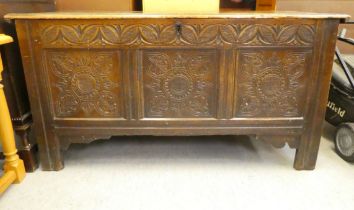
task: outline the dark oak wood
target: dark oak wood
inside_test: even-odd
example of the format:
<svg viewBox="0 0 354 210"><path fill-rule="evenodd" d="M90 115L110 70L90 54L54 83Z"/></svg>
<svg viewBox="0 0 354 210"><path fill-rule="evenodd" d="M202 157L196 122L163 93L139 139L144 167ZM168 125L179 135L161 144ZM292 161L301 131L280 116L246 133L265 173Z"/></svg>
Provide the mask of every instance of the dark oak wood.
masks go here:
<svg viewBox="0 0 354 210"><path fill-rule="evenodd" d="M37 154L36 155L37 147L35 138L29 136L32 123L32 116L30 108L22 65L20 53L16 36L15 26L6 22L3 18L5 14L13 12L33 12L54 11L54 1L50 0L0 0L0 33L4 33L15 38L15 42L1 47L1 53L4 64L3 80L5 92L9 109L16 134L20 142L17 142L20 158L24 160L25 166L27 172L32 172L38 167Z"/></svg>
<svg viewBox="0 0 354 210"><path fill-rule="evenodd" d="M340 20L346 19L346 15L286 14L277 13L271 14L224 14L205 16L187 16L128 14L112 14L98 13L94 15L53 13L55 14L8 15L7 18L15 19L31 104L42 164L44 170L59 170L63 168L63 151L72 143L88 143L97 139L107 139L115 135L253 135L279 148L287 144L297 150L294 165L299 170L314 168L319 146L321 129L329 86L337 29Z"/></svg>

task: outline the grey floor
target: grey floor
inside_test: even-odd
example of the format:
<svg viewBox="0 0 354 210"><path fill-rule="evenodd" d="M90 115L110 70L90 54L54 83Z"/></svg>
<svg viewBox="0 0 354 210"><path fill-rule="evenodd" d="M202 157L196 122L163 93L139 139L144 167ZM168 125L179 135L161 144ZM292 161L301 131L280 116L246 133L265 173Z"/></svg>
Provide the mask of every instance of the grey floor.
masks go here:
<svg viewBox="0 0 354 210"><path fill-rule="evenodd" d="M317 166L314 171L297 171L292 168L294 151L288 148L276 149L265 143L254 140L250 141L245 137L224 136L200 137L120 137L110 141L98 141L88 145L73 145L65 155L65 169L59 172L45 172L38 170L34 173L28 174L23 183L11 186L0 199L0 210L38 210L42 209L51 210L94 210L107 209L136 210L140 209L149 210L192 210L261 209L314 210L318 209L345 210L354 210L354 165L344 162L335 154L333 142L329 140L333 134L333 128L326 123L321 143Z"/></svg>

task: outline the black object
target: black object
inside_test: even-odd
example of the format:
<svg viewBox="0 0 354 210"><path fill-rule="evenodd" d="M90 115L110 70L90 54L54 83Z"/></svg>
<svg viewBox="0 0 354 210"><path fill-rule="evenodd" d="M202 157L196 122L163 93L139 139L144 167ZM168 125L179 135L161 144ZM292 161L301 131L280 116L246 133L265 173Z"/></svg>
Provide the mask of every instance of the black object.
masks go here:
<svg viewBox="0 0 354 210"><path fill-rule="evenodd" d="M332 77L326 114L326 121L335 126L337 126L337 130L335 138L335 142L336 152L345 160L350 162L354 162L354 81L353 77L354 73L354 65L344 58L337 47L335 52L337 60L333 68L333 73ZM345 38L345 29L339 34L338 40L342 41L351 45L354 45L354 40L349 38ZM353 24L354 22L349 22L349 24Z"/></svg>

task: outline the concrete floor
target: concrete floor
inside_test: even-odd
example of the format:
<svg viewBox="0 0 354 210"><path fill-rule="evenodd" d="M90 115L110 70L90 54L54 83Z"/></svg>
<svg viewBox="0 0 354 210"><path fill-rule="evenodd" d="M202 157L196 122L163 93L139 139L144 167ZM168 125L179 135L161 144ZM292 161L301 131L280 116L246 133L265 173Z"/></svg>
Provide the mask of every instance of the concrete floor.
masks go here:
<svg viewBox="0 0 354 210"><path fill-rule="evenodd" d="M329 140L333 134L333 128L326 123L320 148L317 167L314 171L297 171L292 168L294 151L287 147L282 149L275 149L263 142L254 140L250 141L245 137L224 136L220 137L121 137L111 141L98 141L88 145L73 145L65 155L65 169L59 172L45 172L38 170L34 173L28 174L22 184L11 186L0 199L0 210L38 210L42 209L51 210L96 210L107 209L136 210L140 209L149 210L184 210L269 209L306 210L327 209L354 210L354 165L343 161L335 154L333 142Z"/></svg>

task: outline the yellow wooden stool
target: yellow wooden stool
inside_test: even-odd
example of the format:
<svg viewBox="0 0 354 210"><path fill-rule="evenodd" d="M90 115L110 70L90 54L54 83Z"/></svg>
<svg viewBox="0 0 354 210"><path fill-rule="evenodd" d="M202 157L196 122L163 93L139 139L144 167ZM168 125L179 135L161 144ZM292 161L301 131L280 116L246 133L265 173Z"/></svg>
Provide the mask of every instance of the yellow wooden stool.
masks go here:
<svg viewBox="0 0 354 210"><path fill-rule="evenodd" d="M3 148L3 154L5 155L4 172L3 176L0 179L0 195L13 183L19 183L24 179L25 175L25 171L24 164L17 154L17 150L15 144L14 133L10 116L2 84L0 84L0 142ZM0 34L0 45L6 44L11 42L14 40L9 36L5 36L7 35ZM0 53L0 82L3 80L1 75L3 68L1 57Z"/></svg>

